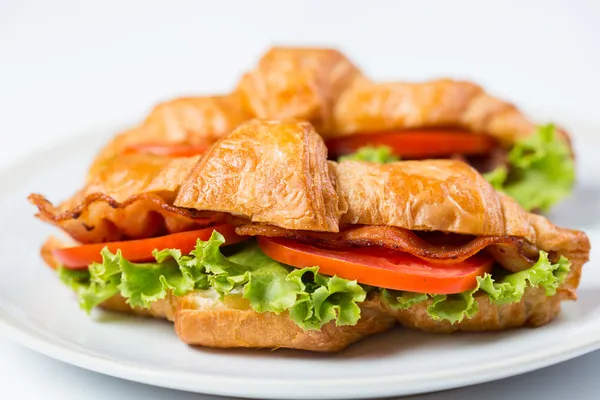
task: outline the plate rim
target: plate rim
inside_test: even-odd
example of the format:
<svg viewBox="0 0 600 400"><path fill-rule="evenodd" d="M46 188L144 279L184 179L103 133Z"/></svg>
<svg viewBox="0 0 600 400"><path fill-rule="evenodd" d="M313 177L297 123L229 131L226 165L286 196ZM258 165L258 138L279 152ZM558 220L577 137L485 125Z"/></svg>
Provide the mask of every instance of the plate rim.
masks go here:
<svg viewBox="0 0 600 400"><path fill-rule="evenodd" d="M547 352L526 353L500 362L491 361L454 372L450 370L437 374L423 373L395 375L391 374L379 377L322 379L315 378L295 379L229 377L201 372L183 372L120 362L86 352L81 348L63 343L36 330L14 316L4 303L0 301L0 326L8 338L32 350L50 357L94 372L150 385L208 394L260 398L280 398L282 394L291 399L318 398L340 398L340 385L344 385L343 394L344 398L363 398L375 396L394 396L426 393L492 381L520 374L572 359L600 348L600 330L581 329L573 333L569 341L561 341L559 346L554 346ZM18 157L0 169L0 181L10 180L10 172L17 170L22 176L28 168L30 159L53 153L55 160L58 153L67 153L80 147L91 139L95 129L89 129L88 133L66 137L45 148L37 148ZM600 140L592 135L580 135L577 140L584 138L598 144ZM581 121L581 127L592 127L598 124ZM411 382L409 390L402 390L403 383ZM307 385L318 389L313 393L307 389Z"/></svg>
<svg viewBox="0 0 600 400"><path fill-rule="evenodd" d="M366 398L411 395L433 392L493 381L532 371L572 359L596 350L600 349L600 330L591 330L596 335L586 335L590 330L581 330L572 335L566 345L557 346L550 351L544 352L527 353L506 360L489 362L433 375L429 373L391 375L358 379L356 377L329 379L310 378L306 379L287 379L263 377L259 380L254 377L230 377L201 372L182 372L141 365L124 363L83 351L66 343L62 344L53 338L34 333L27 325L15 318L0 304L0 325L12 340L32 350L63 362L102 374L149 385L212 395L278 399L284 392L287 399L333 399L340 398L339 385L344 385L344 398L361 399ZM410 390L399 390L403 383L411 382ZM314 393L306 390L307 386L320 389Z"/></svg>

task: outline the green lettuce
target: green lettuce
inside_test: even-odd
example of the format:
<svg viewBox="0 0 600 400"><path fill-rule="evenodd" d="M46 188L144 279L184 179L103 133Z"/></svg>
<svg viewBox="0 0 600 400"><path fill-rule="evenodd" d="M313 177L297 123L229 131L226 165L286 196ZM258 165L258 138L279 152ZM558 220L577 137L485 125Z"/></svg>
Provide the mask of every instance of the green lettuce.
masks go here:
<svg viewBox="0 0 600 400"><path fill-rule="evenodd" d="M472 318L478 313L478 303L475 298L476 294L488 296L491 303L498 305L520 302L527 286L543 288L547 296L555 295L559 286L565 281L570 269L570 263L566 258L561 256L557 263L551 263L546 252L540 251L538 260L531 268L515 273L509 274L495 280L491 274L486 274L482 277L477 277L477 286L472 290L457 294L447 295L433 295L383 290L383 299L391 307L397 309L406 309L424 301L432 299L427 308L428 315L435 320L448 320L453 324L461 321L465 318Z"/></svg>
<svg viewBox="0 0 600 400"><path fill-rule="evenodd" d="M58 272L60 280L73 290L77 294L80 307L88 312L94 307L120 292L117 287L118 282L112 280L103 284L99 284L90 280L90 274L88 270L70 270L63 267L59 267Z"/></svg>
<svg viewBox="0 0 600 400"><path fill-rule="evenodd" d="M360 148L355 152L350 154L339 157L338 161L344 161L348 160L357 161L364 161L383 164L383 163L387 163L397 161L401 158L393 154L392 148L385 146L365 146Z"/></svg>
<svg viewBox="0 0 600 400"><path fill-rule="evenodd" d="M296 269L288 275L287 280L295 283L300 290L296 302L290 310L290 316L294 322L305 329L318 329L327 322L335 320L337 326L348 325L355 325L360 317L360 309L357 303L364 301L366 297L366 291L355 281L351 281L334 276L328 277L318 274L318 267Z"/></svg>
<svg viewBox="0 0 600 400"><path fill-rule="evenodd" d="M265 255L254 241L249 241L242 249L226 257L219 248L225 241L222 235L215 231L207 242L198 240L195 248L188 256L175 249L154 250L153 255L157 262L141 263L128 262L118 250L114 255L106 248L101 251L102 263L91 264L87 270L71 270L59 268L60 279L75 291L79 299L80 306L89 313L91 309L116 294L121 294L131 306L147 308L154 302L165 298L170 292L179 297L194 290L214 289L222 299L233 293L241 293L254 311L279 313L288 311L292 320L305 330L318 329L332 320L339 326L356 324L360 317L359 303L366 299L366 291L355 281L320 275L318 267L297 269L281 264Z"/></svg>
<svg viewBox="0 0 600 400"><path fill-rule="evenodd" d="M395 309L407 309L413 306L426 300L431 296L425 293L421 293L401 291L395 291L386 289L382 289L382 294L385 302Z"/></svg>
<svg viewBox="0 0 600 400"><path fill-rule="evenodd" d="M318 267L296 269L280 263L266 256L254 241L249 241L231 255L225 255L220 251L225 238L215 230L208 241L198 240L193 252L185 256L175 249L154 250L155 262L133 263L125 259L119 250L114 255L106 248L101 251L102 263L92 263L87 270L73 270L59 268L59 275L62 281L78 295L80 306L89 313L92 309L116 294L122 295L132 307L148 308L153 302L165 298L170 292L179 297L195 290L214 290L222 301L228 295L240 295L247 300L250 308L258 312L289 313L290 318L304 330L317 330L332 320L339 326L356 324L360 318L360 303L364 301L368 291L381 292L384 302L395 309L407 309L428 300L427 312L431 318L455 323L475 316L479 310L476 296L487 295L491 303L499 305L520 302L527 286L543 288L547 296L553 296L569 274L570 262L562 256L557 263L551 263L546 252L540 251L538 261L527 270L494 278L489 273L477 278L477 286L472 290L452 295L434 295L422 293L403 292L361 286L355 281L320 275Z"/></svg>
<svg viewBox="0 0 600 400"><path fill-rule="evenodd" d="M508 155L509 161L511 166L509 171L504 166L483 175L496 189L505 193L513 198L527 210L539 210L548 211L550 207L571 194L575 179L575 169L569 145L563 137L557 134L556 128L552 125L540 126L536 133L517 142Z"/></svg>

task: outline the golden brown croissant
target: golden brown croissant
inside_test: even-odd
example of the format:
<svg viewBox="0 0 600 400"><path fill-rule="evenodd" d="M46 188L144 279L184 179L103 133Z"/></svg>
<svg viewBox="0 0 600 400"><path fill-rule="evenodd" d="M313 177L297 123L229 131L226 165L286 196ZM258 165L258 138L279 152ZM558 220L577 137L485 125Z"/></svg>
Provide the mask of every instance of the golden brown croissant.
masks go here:
<svg viewBox="0 0 600 400"><path fill-rule="evenodd" d="M507 305L492 304L486 296L479 296L480 312L477 317L453 325L446 321L435 321L426 313L427 301L403 311L384 306L378 308L376 319L386 320L391 314L404 326L437 332L459 330L493 330L529 324L535 326L548 322L559 312L561 299L574 298L583 265L588 259L589 241L584 233L554 226L546 218L525 212L510 198L496 193L474 169L459 161L443 160L399 162L382 165L362 162L318 163L318 168L304 171L316 176L334 172L331 182L320 183L316 190L325 188L328 192L332 183L345 206L340 221L341 231L318 232L314 227L302 226L301 230L288 228L295 225L295 216L286 219L289 203L283 199L310 199L312 195L302 186L286 185L284 194L275 201L264 201L265 196L270 199L271 188L266 177L262 175L262 162L277 164L273 159L274 150L279 149L283 140L264 140L264 132L252 147L246 144L254 132L263 129L264 122L254 122L243 126L231 134L233 145L225 137L190 176L193 185L184 184L175 204L202 210L228 212L244 218L235 222L244 225L236 231L244 235L276 237L280 236L327 246L354 245L386 246L397 249L404 239L407 243L401 250L424 257L450 252L472 254L487 248L499 264L512 263L515 271L524 270L534 263L540 249L549 253L554 260L563 255L571 261L570 272L558 294L549 297L539 289L529 288L521 301ZM254 311L222 305L217 299L196 302L177 298L178 310L185 310L185 318L176 321L177 329L185 342L220 347L281 347L306 348L303 340L297 343L294 329L289 328L289 320L282 316L259 314ZM412 232L445 232L445 242L459 241L463 244L454 247L427 242L428 236L417 237ZM371 330L362 326L348 329L333 346L347 346L347 337L359 338ZM240 183L247 183L254 188L253 196L243 195L244 203L223 208L216 199L233 199L250 189ZM252 224L252 207L268 205L269 212ZM244 179L228 185L223 181L236 175L238 166L243 166ZM267 326L276 336L261 336L256 333ZM303 139L305 143L318 143L319 139L313 131L314 140ZM399 229L394 236L379 234L390 230ZM228 162L216 163L220 153ZM294 129L305 132L305 126L299 125ZM238 323L248 328L237 332ZM296 154L302 155L301 148L293 147ZM311 343L313 351L321 349L317 344ZM207 196L198 188L209 188ZM178 202L189 197L194 201ZM370 227L352 228L356 224ZM273 123L269 122L270 130L274 130ZM287 122L284 129L291 129Z"/></svg>
<svg viewBox="0 0 600 400"><path fill-rule="evenodd" d="M117 136L106 146L102 150L93 162L89 175L93 176L97 170L101 169L103 164L116 155L128 150L135 151L138 145L183 145L200 150L205 149L220 137L229 132L242 122L252 117L243 106L242 98L237 92L229 95L221 96L178 98L157 105L150 113L142 124Z"/></svg>
<svg viewBox="0 0 600 400"><path fill-rule="evenodd" d="M211 210L217 212L225 212L257 222L269 223L286 228L337 232L340 215L345 211L345 206L336 193L327 161L327 151L322 140L308 122L280 122L255 120L242 125L218 142L204 155L182 187L174 204L179 207Z"/></svg>
<svg viewBox="0 0 600 400"><path fill-rule="evenodd" d="M436 127L441 128L461 128L476 133L483 133L493 136L504 146L511 147L518 139L528 136L534 132L536 125L529 120L513 105L490 95L479 86L470 82L447 79L441 79L424 82L375 83L367 78L342 54L332 49L275 47L268 51L259 61L257 68L244 75L238 87L255 117L275 119L294 118L309 120L325 138L335 138L360 133L377 133L407 129Z"/></svg>
<svg viewBox="0 0 600 400"><path fill-rule="evenodd" d="M139 144L178 144L203 147L215 141L241 123L251 118L278 119L292 118L306 120L314 124L318 132L328 139L345 137L357 134L368 134L419 128L456 128L493 137L504 147L509 148L519 139L529 136L535 131L535 124L529 120L513 105L490 95L479 86L470 82L444 79L421 82L376 83L368 79L338 50L323 48L273 47L259 61L257 67L244 75L233 93L222 96L182 98L159 104L141 125L116 137L99 155L93 166L132 146Z"/></svg>
<svg viewBox="0 0 600 400"><path fill-rule="evenodd" d="M261 313L252 310L243 298L226 299L222 302L213 294L200 291L178 298L175 322L175 329L180 339L187 344L226 348L237 347L262 348L289 348L323 352L332 352L342 350L351 344L368 336L391 329L395 323L394 318L384 310L378 298L374 297L360 303L361 318L355 326L337 326L333 323L327 324L317 331L311 330L304 330L294 323L287 314Z"/></svg>
<svg viewBox="0 0 600 400"><path fill-rule="evenodd" d="M335 103L341 94L358 79L365 79L357 68L342 54L338 50L321 48L294 48L276 47L269 50L259 61L257 68L244 75L236 89L241 93L255 117L271 119L287 119L291 118L307 120L314 124L318 132L328 132L332 127L331 117Z"/></svg>
<svg viewBox="0 0 600 400"><path fill-rule="evenodd" d="M343 223L348 224L375 225L391 225L413 230L434 230L475 235L504 235L503 218L499 200L496 193L483 177L465 163L453 160L432 160L427 162L411 161L397 163L379 164L354 161L345 161L337 164L336 172L337 180L340 190L349 206L348 212L343 216Z"/></svg>
<svg viewBox="0 0 600 400"><path fill-rule="evenodd" d="M287 314L259 313L250 309L243 300L222 302L213 296L198 292L176 299L175 329L181 340L189 344L211 347L289 348L323 352L339 351L364 338L390 329L395 325L394 319L404 327L435 333L447 333L457 331L490 331L503 330L523 326L537 327L550 322L560 311L560 296L548 297L540 288L527 288L521 302L498 306L490 303L484 295L475 297L479 304L479 312L475 317L453 324L447 321L433 321L426 310L431 301L420 303L408 309L393 309L382 302L379 296L374 296L360 304L361 310L361 318L355 326L337 326L333 323L326 324L320 331L304 331L292 322Z"/></svg>
<svg viewBox="0 0 600 400"><path fill-rule="evenodd" d="M483 257L508 273L532 269L542 254L547 254L548 262L564 268L554 290L529 285L520 299L505 304L492 301L488 294L479 292L474 296L479 309L476 315L453 322L430 315L431 298L404 308L394 306L386 300L383 288L400 289L363 282L358 282L375 287L356 303L362 316L355 324L336 324L336 320L325 323L316 330L304 329L287 308L279 313L255 309L243 290L222 294L204 286L181 296L167 295L149 311L129 310L121 297L113 297L102 305L111 309L173 319L178 334L185 343L217 347L284 347L320 351L337 351L366 336L389 329L396 322L404 326L435 332L495 330L525 325L537 326L548 322L559 313L561 300L574 299L583 266L589 256L590 242L584 233L555 226L544 217L525 212L514 200L496 192L474 169L461 161L451 160L412 161L383 164L349 161L338 163L326 160L327 152L322 138L307 122L254 120L243 124L214 144L201 159L168 159L147 155L136 155L130 163L150 166L138 170L139 178L131 184L117 165L108 164L97 176L104 178L84 190L101 190L123 201L140 192L160 195L171 210L201 215L226 214L239 235L257 236L259 245L268 237L294 244L325 254L351 253L366 249L382 256L396 254L429 263L427 268L447 268L477 257ZM69 231L56 215L42 205L42 217ZM315 265L297 256L284 262L299 268ZM253 279L250 271L228 278L227 283ZM313 272L305 284L317 286ZM353 280L341 268L340 277ZM463 289L440 294L464 293ZM79 223L75 217L69 223Z"/></svg>
<svg viewBox="0 0 600 400"><path fill-rule="evenodd" d="M190 150L198 153L243 122L256 117L277 119L292 118L309 120L324 130L329 126L335 100L353 81L362 75L338 50L328 49L292 48L273 48L262 57L257 69L246 73L233 93L221 96L178 98L160 104L154 108L142 124L115 137L98 155L91 167L91 175L108 159L127 150L144 152L153 150L139 145L176 145L189 146Z"/></svg>
<svg viewBox="0 0 600 400"><path fill-rule="evenodd" d="M511 146L518 139L531 134L535 129L535 125L529 121L511 104L489 95L480 87L470 82L444 79L419 83L400 82L394 83L374 83L366 81L360 81L344 92L336 103L333 116L335 128L327 137L338 137L358 133L381 132L415 128L438 127L445 128L454 127L463 128L476 133L485 133L492 136L505 146Z"/></svg>
<svg viewBox="0 0 600 400"><path fill-rule="evenodd" d="M502 166L511 166L505 153L517 142L535 133L535 124L524 116L515 106L490 95L477 85L470 82L442 79L419 83L411 82L377 83L367 78L342 54L335 49L312 48L275 47L269 50L259 61L257 67L243 75L234 92L224 96L186 98L176 99L157 106L140 126L119 135L103 149L92 165L91 176L105 161L118 154L129 151L156 152L163 154L200 154L212 143L235 128L239 124L252 118L273 119L295 118L310 121L327 140L330 156L338 156L353 152L365 145L387 145L404 159L464 157L481 172L488 172ZM567 134L559 129L558 134L569 140ZM527 208L535 209L539 204Z"/></svg>

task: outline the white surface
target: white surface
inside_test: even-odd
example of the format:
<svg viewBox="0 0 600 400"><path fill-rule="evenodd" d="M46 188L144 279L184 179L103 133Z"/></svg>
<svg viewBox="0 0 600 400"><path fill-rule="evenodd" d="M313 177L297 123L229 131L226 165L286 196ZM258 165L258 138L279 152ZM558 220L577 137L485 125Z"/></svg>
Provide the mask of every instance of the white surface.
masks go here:
<svg viewBox="0 0 600 400"><path fill-rule="evenodd" d="M440 74L473 78L501 96L512 99L528 109L556 110L577 120L599 121L597 106L600 102L600 55L597 51L599 4L593 1L566 2L552 1L537 2L507 1L497 3L469 1L442 2L372 2L366 3L302 1L293 6L282 2L186 2L173 3L103 1L90 6L89 2L1 2L0 13L0 167L34 148L41 148L58 139L88 132L92 127L108 136L101 128L113 121L132 122L131 116L141 116L156 101L181 94L223 91L231 88L242 69L247 68L271 42L335 44L343 49L374 78L423 78ZM66 398L93 393L96 399L123 394L128 398L176 398L176 393L88 373L36 355L8 343L0 331L0 381L4 393L24 397ZM477 398L481 396L559 398L568 395L592 399L600 385L596 377L600 353L583 359L510 380L459 391L456 398ZM65 194L51 189L49 181L44 187L56 198ZM5 229L1 239L11 239L14 229ZM586 208L581 207L580 222L584 225Z"/></svg>

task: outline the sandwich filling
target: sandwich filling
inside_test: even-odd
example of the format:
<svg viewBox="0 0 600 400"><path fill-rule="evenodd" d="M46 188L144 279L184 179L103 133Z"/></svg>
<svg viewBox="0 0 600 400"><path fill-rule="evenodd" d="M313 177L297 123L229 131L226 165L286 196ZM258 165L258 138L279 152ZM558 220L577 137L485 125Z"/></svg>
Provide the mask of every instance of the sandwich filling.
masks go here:
<svg viewBox="0 0 600 400"><path fill-rule="evenodd" d="M570 263L564 256L551 261L547 252L539 251L537 261L527 268L513 273L501 267L483 250L463 260L449 259L437 263L400 251L369 247L330 248L324 243L317 245L287 239L260 237L229 246L225 237L215 229L207 240L198 239L193 250L187 253L176 247L152 251L152 261L134 262L124 256L125 250L110 251L108 246L101 250L101 262L93 262L87 267L63 266L59 268L60 279L77 293L81 307L88 312L108 299L120 293L132 307L147 307L170 294L181 296L195 291L204 296L217 296L222 302L248 308L258 312L288 313L290 318L304 330L318 329L332 320L339 326L356 324L360 318L360 304L370 296L379 296L388 307L404 309L428 300L427 314L434 320L445 320L455 323L475 316L478 311L477 296L487 296L491 304L506 304L520 301L527 287L542 287L548 297L554 295L569 273ZM240 238L230 234L231 244Z"/></svg>

